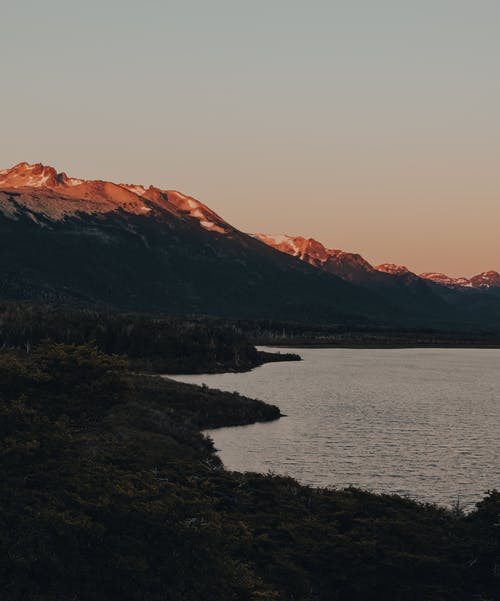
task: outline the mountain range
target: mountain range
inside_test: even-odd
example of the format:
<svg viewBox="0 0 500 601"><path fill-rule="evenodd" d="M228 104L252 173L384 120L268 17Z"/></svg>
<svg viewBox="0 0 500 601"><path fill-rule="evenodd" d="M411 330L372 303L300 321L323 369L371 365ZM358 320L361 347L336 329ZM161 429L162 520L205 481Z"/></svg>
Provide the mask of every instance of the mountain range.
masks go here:
<svg viewBox="0 0 500 601"><path fill-rule="evenodd" d="M235 228L200 201L176 191L138 185L76 179L42 164L22 163L0 172L0 298L4 300L25 300L90 305L132 311L151 311L176 314L194 314L352 324L475 326L500 327L500 275L492 270L469 279L455 279L435 273L417 275L400 266L387 264L374 267L358 254L328 249L315 240L289 236L249 235Z"/></svg>
<svg viewBox="0 0 500 601"><path fill-rule="evenodd" d="M471 278L460 277L454 278L442 273L436 272L422 273L418 275L412 272L405 266L389 263L373 266L359 254L333 249L329 249L319 242L311 238L307 239L299 236L256 234L256 237L265 243L283 252L291 255L343 278L355 282L364 282L371 278L377 278L382 279L381 273L415 279L419 278L452 288L464 288L487 289L500 288L500 274L492 270L483 272Z"/></svg>

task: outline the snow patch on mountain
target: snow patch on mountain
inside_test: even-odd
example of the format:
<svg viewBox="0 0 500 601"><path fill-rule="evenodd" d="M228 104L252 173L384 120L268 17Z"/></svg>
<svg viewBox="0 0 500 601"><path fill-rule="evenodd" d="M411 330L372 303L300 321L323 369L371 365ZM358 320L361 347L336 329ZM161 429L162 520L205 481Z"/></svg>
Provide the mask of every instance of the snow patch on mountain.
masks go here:
<svg viewBox="0 0 500 601"><path fill-rule="evenodd" d="M337 249L329 249L313 238L306 238L299 236L256 234L256 238L278 250L296 257L314 266L319 267L344 279L355 281L366 280L367 274L374 273L374 269L360 254L347 252Z"/></svg>
<svg viewBox="0 0 500 601"><path fill-rule="evenodd" d="M58 178L57 172L51 167L44 166L40 163L31 165L23 161L11 169L3 170L0 174L0 187L9 186L18 188L23 187L42 188L57 184Z"/></svg>
<svg viewBox="0 0 500 601"><path fill-rule="evenodd" d="M192 218L197 220L203 228L219 233L228 233L231 228L222 218L204 204L192 197L187 196L175 190L166 190L167 199L180 211Z"/></svg>
<svg viewBox="0 0 500 601"><path fill-rule="evenodd" d="M139 196L143 196L146 192L146 188L145 187L141 185L127 184L118 184L122 187Z"/></svg>
<svg viewBox="0 0 500 601"><path fill-rule="evenodd" d="M419 277L433 282L442 285L453 288L458 287L473 287L470 279L462 277L458 278L454 278L443 273L437 272L426 272L420 274Z"/></svg>
<svg viewBox="0 0 500 601"><path fill-rule="evenodd" d="M497 272L492 270L490 271L483 272L470 278L462 277L454 278L442 273L436 272L428 272L420 274L420 277L451 288L473 288L477 289L500 288L500 274Z"/></svg>

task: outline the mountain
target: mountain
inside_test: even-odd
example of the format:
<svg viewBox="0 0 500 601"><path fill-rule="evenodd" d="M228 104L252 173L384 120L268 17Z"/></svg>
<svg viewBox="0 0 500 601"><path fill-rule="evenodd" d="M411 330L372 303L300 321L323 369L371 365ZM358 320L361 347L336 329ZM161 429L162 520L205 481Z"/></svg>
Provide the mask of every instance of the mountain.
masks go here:
<svg viewBox="0 0 500 601"><path fill-rule="evenodd" d="M473 277L469 280L473 288L484 288L488 289L493 288L500 288L500 275L497 271L489 270L491 271L483 272Z"/></svg>
<svg viewBox="0 0 500 601"><path fill-rule="evenodd" d="M179 192L137 185L75 179L44 165L22 163L0 173L0 298L6 300L36 300L90 304L134 311L154 311L177 314L201 314L342 322L380 321L399 310L385 299L273 249L230 225L204 204Z"/></svg>
<svg viewBox="0 0 500 601"><path fill-rule="evenodd" d="M426 272L420 274L419 277L433 282L440 285L445 286L452 288L457 288L472 287L469 279L465 278L454 278L442 273L438 272Z"/></svg>
<svg viewBox="0 0 500 601"><path fill-rule="evenodd" d="M463 277L455 278L446 275L446 274L433 272L420 274L421 278L429 280L439 284L453 288L472 288L481 290L488 289L500 288L500 274L495 271L486 271L470 278Z"/></svg>
<svg viewBox="0 0 500 601"><path fill-rule="evenodd" d="M364 281L366 274L373 274L374 269L361 255L354 253L350 253L339 250L328 249L319 242L311 238L307 239L299 236L295 237L285 235L275 236L263 234L256 234L255 237L270 246L300 259L316 267L319 267L344 279L358 283Z"/></svg>
<svg viewBox="0 0 500 601"><path fill-rule="evenodd" d="M10 169L0 172L0 190L4 190L4 197L0 209L4 215L14 217L23 213L34 219L38 216L54 222L84 214L91 215L104 215L120 211L132 215L143 215L153 212L168 213L180 219L188 218L197 221L204 229L221 233L228 233L233 229L211 210L200 202L173 190L164 191L151 186L147 189L142 186L125 184L116 184L104 181L92 181L70 178L64 173L57 173L54 168L38 164L21 163ZM5 196L7 190L22 190Z"/></svg>
<svg viewBox="0 0 500 601"><path fill-rule="evenodd" d="M493 271L484 273L469 280L462 278L454 280L443 274L431 273L418 275L412 272L405 266L389 263L373 266L360 255L336 249L329 249L315 239L298 236L260 234L255 234L256 238L276 249L358 285L364 286L396 304L421 315L431 315L435 318L447 314L449 319L472 321L482 320L487 323L496 322L499 316L498 301L496 297L500 297L500 275ZM476 294L479 292L488 292L488 296ZM466 288L473 289L470 293Z"/></svg>
<svg viewBox="0 0 500 601"><path fill-rule="evenodd" d="M402 275L407 276L409 275L413 277L418 277L410 271L407 267L391 263L384 263L386 264L381 264L375 267L376 270L390 275L400 276Z"/></svg>
<svg viewBox="0 0 500 601"><path fill-rule="evenodd" d="M409 281L426 280L433 283L453 288L468 288L483 289L500 288L500 274L495 271L484 272L469 279L464 277L454 278L438 272L429 272L418 275L412 272L405 266L389 263L373 266L359 254L336 249L329 249L316 240L299 236L279 235L271 235L259 233L254 237L282 252L296 257L310 264L321 268L347 280L359 283L366 283L370 281L387 282L391 280L381 278L380 274L402 277Z"/></svg>
<svg viewBox="0 0 500 601"><path fill-rule="evenodd" d="M274 236L263 234L256 234L257 238L276 249L294 256L308 263L356 284L365 286L382 294L399 304L403 304L407 307L417 305L421 308L424 304L431 310L440 311L444 306L439 296L434 294L431 287L417 276L404 267L392 264L385 264L374 267L360 255L336 249L329 249L316 240L290 236L286 235Z"/></svg>
<svg viewBox="0 0 500 601"><path fill-rule="evenodd" d="M372 324L398 326L476 323L500 323L499 299L480 290L481 299L457 300L455 290L418 277L410 272L390 273L387 266L374 268L358 254L328 249L313 239L282 237L252 236L238 230L198 200L174 190L163 190L156 187L72 178L46 165L22 163L0 172L0 300L29 300L98 306L130 311L307 321L317 323Z"/></svg>

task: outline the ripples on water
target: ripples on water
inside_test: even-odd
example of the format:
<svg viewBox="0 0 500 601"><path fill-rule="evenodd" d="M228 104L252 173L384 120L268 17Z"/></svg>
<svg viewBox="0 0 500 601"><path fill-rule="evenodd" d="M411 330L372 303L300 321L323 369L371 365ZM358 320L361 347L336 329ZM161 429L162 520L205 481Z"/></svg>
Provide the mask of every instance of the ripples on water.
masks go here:
<svg viewBox="0 0 500 601"><path fill-rule="evenodd" d="M233 391L278 405L287 417L271 423L209 431L226 467L231 470L286 473L308 485L342 487L353 485L379 492L396 493L420 500L452 505L459 499L463 505L469 506L481 499L486 490L500 487L500 350L462 349L293 349L305 359L301 362L270 363L248 373L187 376L175 376L177 380Z"/></svg>

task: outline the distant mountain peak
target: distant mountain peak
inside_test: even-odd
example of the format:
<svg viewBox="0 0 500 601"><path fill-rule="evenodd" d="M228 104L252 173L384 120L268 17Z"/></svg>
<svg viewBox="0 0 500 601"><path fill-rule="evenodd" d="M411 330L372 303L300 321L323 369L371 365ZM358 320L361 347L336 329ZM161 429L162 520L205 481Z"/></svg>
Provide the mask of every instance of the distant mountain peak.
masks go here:
<svg viewBox="0 0 500 601"><path fill-rule="evenodd" d="M59 182L59 175L53 167L43 165L42 163L30 164L26 162L21 162L13 167L0 172L0 186L5 187L9 186L14 188L25 187L34 187L39 188L56 186Z"/></svg>
<svg viewBox="0 0 500 601"><path fill-rule="evenodd" d="M405 266L395 264L391 263L385 263L374 267L378 271L392 275L412 274L412 272Z"/></svg>
<svg viewBox="0 0 500 601"><path fill-rule="evenodd" d="M328 251L323 244L311 238L305 238L301 236L291 236L286 234L272 235L260 233L255 235L255 237L267 244L281 251L306 261L312 264L317 265L323 263L328 257Z"/></svg>
<svg viewBox="0 0 500 601"><path fill-rule="evenodd" d="M489 270L469 278L462 277L454 278L445 274L437 272L421 273L420 277L451 288L474 288L479 289L500 288L500 275L497 271Z"/></svg>
<svg viewBox="0 0 500 601"><path fill-rule="evenodd" d="M500 275L497 271L492 270L486 271L479 274L470 278L470 281L474 287L481 288L500 287Z"/></svg>
<svg viewBox="0 0 500 601"><path fill-rule="evenodd" d="M431 281L435 283L449 287L472 287L470 279L462 277L456 278L451 277L446 274L439 272L426 272L419 275L422 279Z"/></svg>
<svg viewBox="0 0 500 601"><path fill-rule="evenodd" d="M356 281L366 278L366 274L372 273L374 269L360 254L348 252L342 250L326 248L323 244L312 238L305 238L301 236L290 236L285 234L271 235L261 233L254 236L259 240L280 251L296 257L314 266L319 267L344 279Z"/></svg>

